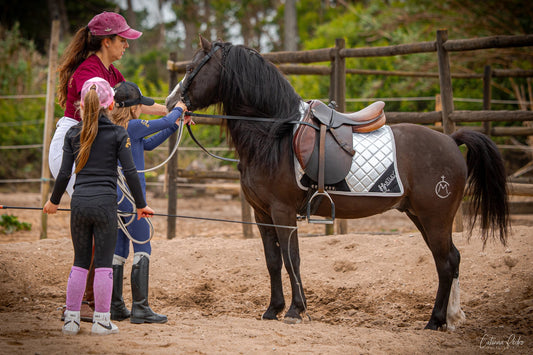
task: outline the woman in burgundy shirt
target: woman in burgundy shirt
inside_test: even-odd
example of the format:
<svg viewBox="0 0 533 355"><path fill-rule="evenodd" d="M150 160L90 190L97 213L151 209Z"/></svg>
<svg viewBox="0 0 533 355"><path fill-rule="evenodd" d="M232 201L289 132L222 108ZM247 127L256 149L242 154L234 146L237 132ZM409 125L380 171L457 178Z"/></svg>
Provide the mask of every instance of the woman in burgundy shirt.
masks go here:
<svg viewBox="0 0 533 355"><path fill-rule="evenodd" d="M49 164L52 175L56 177L61 164L62 150L65 133L72 126L81 120L78 104L80 100L80 92L85 81L93 77L100 77L106 80L113 88L118 82L126 81L119 70L114 67L112 63L121 59L125 51L129 47L128 40L138 39L143 33L129 27L125 19L119 14L111 12L103 12L92 19L88 25L78 31L66 49L61 59L59 68L58 99L60 106L65 110L64 115L58 122L50 147L49 156ZM169 112L164 105L156 104L152 106L142 106L142 113L165 116ZM67 187L67 193L72 196L74 180L74 175Z"/></svg>

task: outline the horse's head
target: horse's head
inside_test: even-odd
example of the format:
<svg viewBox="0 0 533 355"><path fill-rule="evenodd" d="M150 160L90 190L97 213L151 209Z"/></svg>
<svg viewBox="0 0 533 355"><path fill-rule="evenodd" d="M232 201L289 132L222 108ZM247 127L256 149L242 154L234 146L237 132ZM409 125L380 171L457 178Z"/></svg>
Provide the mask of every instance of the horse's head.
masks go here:
<svg viewBox="0 0 533 355"><path fill-rule="evenodd" d="M224 43L218 42L211 43L200 35L200 48L195 54L191 62L186 69L186 73L181 82L177 84L171 93L166 99L165 103L169 111L173 108L180 99L186 104L189 110L194 110L207 107L220 101L218 97L218 87L220 79L220 73L222 65L223 49Z"/></svg>

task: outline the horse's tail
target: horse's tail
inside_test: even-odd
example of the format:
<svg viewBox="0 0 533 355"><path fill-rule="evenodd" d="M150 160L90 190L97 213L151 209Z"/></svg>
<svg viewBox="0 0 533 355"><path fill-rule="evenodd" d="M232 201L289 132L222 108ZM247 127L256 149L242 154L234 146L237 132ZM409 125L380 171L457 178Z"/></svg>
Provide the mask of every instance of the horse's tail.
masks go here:
<svg viewBox="0 0 533 355"><path fill-rule="evenodd" d="M468 149L467 155L468 181L467 195L471 196L471 215L470 233L471 233L479 213L481 219L482 239L485 244L489 236L495 238L498 231L501 244L506 245L510 224L508 209L508 196L504 163L495 143L485 135L476 131L464 129L454 132L451 136L458 145L465 144Z"/></svg>

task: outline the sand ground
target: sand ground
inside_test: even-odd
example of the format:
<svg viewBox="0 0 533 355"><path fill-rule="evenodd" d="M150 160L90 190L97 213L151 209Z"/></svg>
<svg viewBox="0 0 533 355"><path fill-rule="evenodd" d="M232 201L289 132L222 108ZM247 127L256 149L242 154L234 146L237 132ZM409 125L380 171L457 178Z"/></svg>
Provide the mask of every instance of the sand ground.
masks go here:
<svg viewBox="0 0 533 355"><path fill-rule="evenodd" d="M308 302L307 318L302 324L290 325L280 321L261 321L260 317L268 305L270 293L269 280L258 230L254 227L255 238L243 239L241 226L237 224L181 219L177 222L178 237L166 240L166 219L154 216L155 232L150 270L150 302L153 309L168 316L168 323L155 325L134 325L127 321L117 322L120 334L103 337L90 336L90 323L83 323L81 332L72 338L61 334L60 308L64 305L67 279L73 257L67 212L48 217L48 239L39 240L41 211L4 210L22 222L32 223L33 229L0 236L0 350L6 354L212 354L217 353L240 354L339 354L420 354L435 353L458 354L524 354L533 353L533 216L513 216L513 233L507 247L490 242L484 250L476 230L470 241L461 233L454 233L454 241L461 254L461 301L467 318L455 331L438 332L422 330L430 316L436 292L437 278L433 259L420 234L406 217L395 211L347 223L349 234L324 236L324 225L299 224L302 281ZM178 213L234 220L240 220L240 202L227 196L208 197L179 199ZM39 194L24 193L0 193L0 205L39 206ZM126 304L131 304L129 273L132 256L126 262L124 284ZM166 213L166 200L148 197L156 212ZM290 288L284 271L284 289L286 300L290 304ZM69 208L68 199L63 198L62 207Z"/></svg>

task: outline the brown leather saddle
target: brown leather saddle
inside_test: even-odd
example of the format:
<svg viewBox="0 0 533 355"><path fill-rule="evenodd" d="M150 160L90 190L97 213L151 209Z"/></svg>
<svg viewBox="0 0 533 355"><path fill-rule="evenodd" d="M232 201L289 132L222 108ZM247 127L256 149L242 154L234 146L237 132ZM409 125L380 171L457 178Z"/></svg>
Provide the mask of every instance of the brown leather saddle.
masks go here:
<svg viewBox="0 0 533 355"><path fill-rule="evenodd" d="M317 184L318 190L308 202L308 220L310 221L309 204L317 194L327 195L332 205L332 219L327 221L332 223L334 216L334 206L333 202L325 190L325 185L333 185L343 180L349 172L355 152L353 148L353 133L365 133L381 128L385 123L386 119L383 108L386 104L380 100L359 111L351 113L342 113L337 111L318 100L308 101L309 108L296 131L293 140L293 147L297 158L306 175Z"/></svg>
<svg viewBox="0 0 533 355"><path fill-rule="evenodd" d="M337 183L345 178L349 171L354 153L352 134L356 132L362 133L376 130L385 124L386 118L383 110L385 103L381 101L376 102L359 111L351 113L343 113L336 111L320 101L314 100L309 102L309 109L302 120L303 122L294 134L293 145L296 156L301 166L310 179L318 183L320 188L321 176L324 185L331 185Z"/></svg>

